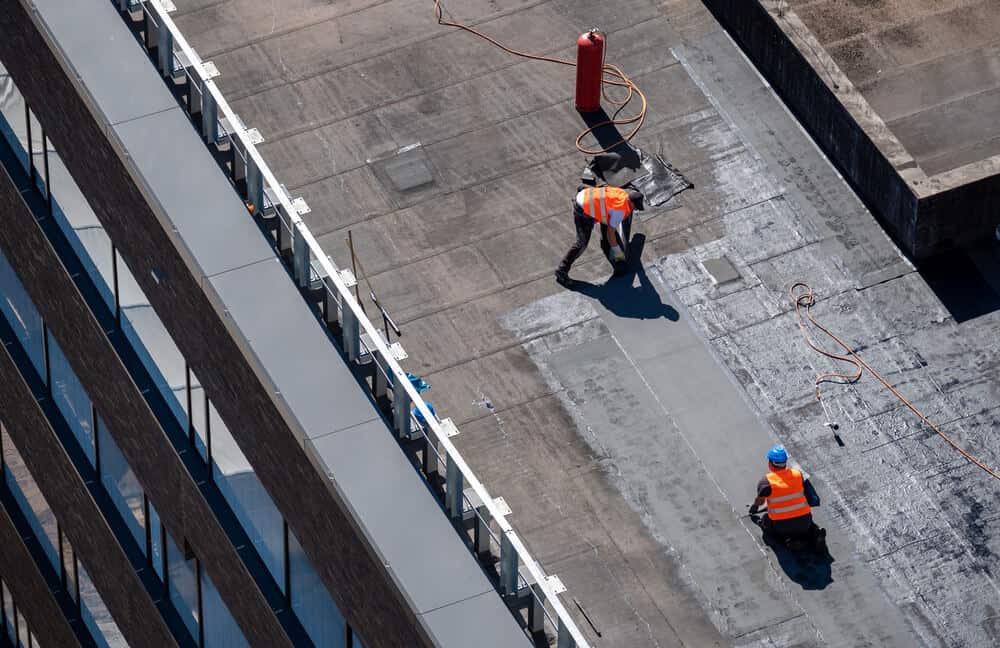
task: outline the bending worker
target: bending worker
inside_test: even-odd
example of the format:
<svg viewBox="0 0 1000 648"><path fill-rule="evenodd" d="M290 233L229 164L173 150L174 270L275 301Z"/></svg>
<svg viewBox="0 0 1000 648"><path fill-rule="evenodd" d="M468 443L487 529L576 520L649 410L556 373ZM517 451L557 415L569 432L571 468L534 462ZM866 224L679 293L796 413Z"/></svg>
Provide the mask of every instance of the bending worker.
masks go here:
<svg viewBox="0 0 1000 648"><path fill-rule="evenodd" d="M814 492L800 469L787 467L788 455L783 445L775 445L767 453L769 472L758 482L756 499L750 509L750 514L756 514L761 504L767 502L767 514L763 525L765 529L784 539L793 538L809 538L816 542L821 542L825 536L825 531L817 527L813 522L808 493L816 497ZM813 502L818 505L818 496Z"/></svg>
<svg viewBox="0 0 1000 648"><path fill-rule="evenodd" d="M556 281L565 287L573 284L568 275L571 266L582 253L589 243L595 222L602 226L602 234L610 250L609 257L613 263L625 262L626 256L622 246L628 243L620 241L616 231L617 227L630 217L634 209L629 191L616 187L607 186L598 188L581 188L574 200L574 219L577 237L575 243L566 254L555 273Z"/></svg>

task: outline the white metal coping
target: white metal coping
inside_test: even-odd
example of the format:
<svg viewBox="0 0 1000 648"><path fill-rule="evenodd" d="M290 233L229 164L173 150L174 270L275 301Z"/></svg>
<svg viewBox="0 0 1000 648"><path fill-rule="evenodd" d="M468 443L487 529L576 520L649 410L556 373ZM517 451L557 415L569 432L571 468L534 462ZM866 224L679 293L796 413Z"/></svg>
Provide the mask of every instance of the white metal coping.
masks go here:
<svg viewBox="0 0 1000 648"><path fill-rule="evenodd" d="M260 172L265 184L269 185L296 229L306 242L311 252L339 293L342 307L349 307L376 349L391 369L394 379L403 386L411 401L423 416L439 445L444 448L448 461L456 463L465 483L474 491L499 527L502 535L506 536L547 602L551 605L560 623L570 635L578 648L590 648L589 644L563 605L553 585L541 567L532 557L512 526L506 519L506 511L500 508L452 443L447 432L411 383L381 335L357 302L333 263L324 252L300 216L284 188L278 181L257 149L253 139L212 79L214 70L208 70L168 14L160 0L145 0L157 13L162 25L170 31L176 47L188 57L189 67L194 68L202 82L203 89L211 94L232 132L240 141Z"/></svg>

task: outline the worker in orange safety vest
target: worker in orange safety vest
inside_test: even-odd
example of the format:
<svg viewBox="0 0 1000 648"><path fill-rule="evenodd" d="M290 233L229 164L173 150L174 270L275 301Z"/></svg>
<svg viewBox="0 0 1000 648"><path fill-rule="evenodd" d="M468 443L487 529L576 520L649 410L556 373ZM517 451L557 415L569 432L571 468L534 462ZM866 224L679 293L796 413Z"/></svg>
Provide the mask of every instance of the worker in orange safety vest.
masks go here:
<svg viewBox="0 0 1000 648"><path fill-rule="evenodd" d="M767 503L767 515L761 523L766 531L770 531L785 541L796 538L811 541L815 547L825 539L825 531L814 524L811 512L810 498L818 505L818 497L809 485L807 477L797 468L788 467L788 453L782 445L775 445L768 453L769 472L758 482L756 499L750 509L751 515L755 515L762 504Z"/></svg>
<svg viewBox="0 0 1000 648"><path fill-rule="evenodd" d="M595 223L602 225L602 233L609 248L609 256L612 262L617 264L627 260L623 247L628 241L620 241L616 228L632 216L635 206L635 200L641 198L641 194L616 187L607 186L598 188L581 186L574 200L574 221L577 235L575 243L566 254L555 273L555 278L561 285L569 287L573 284L568 275L571 266L588 245Z"/></svg>

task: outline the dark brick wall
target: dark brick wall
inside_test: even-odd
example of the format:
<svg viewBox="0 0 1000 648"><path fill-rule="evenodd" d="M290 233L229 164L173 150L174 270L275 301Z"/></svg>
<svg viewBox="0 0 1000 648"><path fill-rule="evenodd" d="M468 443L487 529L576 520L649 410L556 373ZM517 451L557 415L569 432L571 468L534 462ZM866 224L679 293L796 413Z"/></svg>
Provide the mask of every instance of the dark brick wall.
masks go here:
<svg viewBox="0 0 1000 648"><path fill-rule="evenodd" d="M6 348L0 354L0 400L3 404L3 417L12 440L63 530L86 569L127 641L134 646L177 646L152 600L87 490L82 478L67 455ZM10 204L7 182L0 190L0 199Z"/></svg>
<svg viewBox="0 0 1000 648"><path fill-rule="evenodd" d="M816 73L811 65L757 0L704 0L706 4L738 42L827 154L835 163L904 252L917 261L945 249L991 236L1000 218L1000 175L962 186L919 200L899 173L837 97Z"/></svg>
<svg viewBox="0 0 1000 648"><path fill-rule="evenodd" d="M81 644L54 597L6 510L0 506L0 572L27 623L41 646L50 646L62 648L79 648Z"/></svg>
<svg viewBox="0 0 1000 648"><path fill-rule="evenodd" d="M969 242L994 236L1000 221L1000 174L959 186L922 199L919 206L918 227L918 240L937 249Z"/></svg>
<svg viewBox="0 0 1000 648"><path fill-rule="evenodd" d="M118 357L105 334L22 199L5 169L0 176L0 200L5 206L4 228L0 228L0 248L15 270L99 412L110 433L152 501L170 533L179 544L187 540L248 638L265 646L291 646L287 636L154 415ZM81 528L104 523L98 510L92 507L85 514L82 509L68 509L68 514L78 517ZM117 561L118 555L108 550L103 559ZM90 572L105 571L84 559ZM4 413L10 411L13 403L4 400ZM17 444L16 427L11 432Z"/></svg>
<svg viewBox="0 0 1000 648"><path fill-rule="evenodd" d="M363 538L328 479L316 469L285 420L200 288L199 278L185 264L82 100L17 0L0 0L0 55L43 124L112 240L116 243L162 321L197 375L239 444L349 622L360 631L371 647L432 645L393 582ZM128 434L115 434L125 454L151 498L171 492L174 498L167 523L184 529L242 627L256 627L261 621L247 618L253 606L242 607L232 588L237 577L218 573L222 548L210 543L195 510L197 506L183 497L177 486L185 481L176 469L149 456L166 442L130 439ZM69 358L100 410L117 409L115 427L133 431L146 414L120 379L111 379L113 366L105 358L98 367L96 353ZM38 305L46 317L53 317L53 331L72 347L108 346L83 331L82 320L90 327L93 320L67 311L66 296L51 295ZM133 434L156 436L155 426ZM150 276L153 268L164 280L158 283ZM36 285L36 290L42 297L47 288Z"/></svg>

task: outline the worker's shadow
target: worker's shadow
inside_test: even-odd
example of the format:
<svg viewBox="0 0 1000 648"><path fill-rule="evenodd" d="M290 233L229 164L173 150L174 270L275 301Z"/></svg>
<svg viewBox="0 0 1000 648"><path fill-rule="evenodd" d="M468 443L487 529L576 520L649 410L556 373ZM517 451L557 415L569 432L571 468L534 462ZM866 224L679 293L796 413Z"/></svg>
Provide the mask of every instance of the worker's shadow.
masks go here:
<svg viewBox="0 0 1000 648"><path fill-rule="evenodd" d="M785 546L784 543L774 538L768 533L764 533L763 540L773 551L779 564L789 579L798 584L805 590L823 590L833 582L832 573L832 564L836 560L826 551L819 553L807 550L794 551Z"/></svg>
<svg viewBox="0 0 1000 648"><path fill-rule="evenodd" d="M573 290L598 301L611 312L619 317L637 319L655 319L664 318L675 322L679 320L679 313L675 308L662 302L660 295L647 275L641 259L646 237L642 234L636 234L631 239L629 249L629 262L625 270L613 274L603 285L578 280L574 282Z"/></svg>

